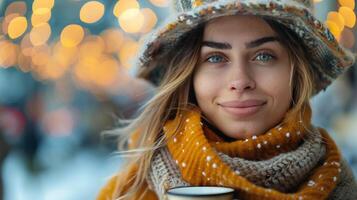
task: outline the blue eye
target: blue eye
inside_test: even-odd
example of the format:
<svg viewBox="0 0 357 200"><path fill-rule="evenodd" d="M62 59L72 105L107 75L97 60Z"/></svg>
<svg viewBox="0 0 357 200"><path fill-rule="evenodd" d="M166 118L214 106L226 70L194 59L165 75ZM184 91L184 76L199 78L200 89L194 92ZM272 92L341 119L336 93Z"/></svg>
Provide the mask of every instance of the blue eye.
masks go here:
<svg viewBox="0 0 357 200"><path fill-rule="evenodd" d="M225 60L226 59L222 56L218 55L213 55L209 57L208 57L207 61L211 63L215 63L224 62Z"/></svg>
<svg viewBox="0 0 357 200"><path fill-rule="evenodd" d="M255 59L262 62L268 62L273 59L276 58L270 54L266 53L259 53L256 57Z"/></svg>

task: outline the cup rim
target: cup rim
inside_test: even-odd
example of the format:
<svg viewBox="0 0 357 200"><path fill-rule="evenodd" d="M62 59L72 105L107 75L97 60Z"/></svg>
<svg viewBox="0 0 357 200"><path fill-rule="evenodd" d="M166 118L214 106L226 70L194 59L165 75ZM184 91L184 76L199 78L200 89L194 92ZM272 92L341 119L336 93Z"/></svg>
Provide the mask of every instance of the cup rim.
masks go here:
<svg viewBox="0 0 357 200"><path fill-rule="evenodd" d="M189 196L193 197L204 196L206 197L211 196L209 197L214 196L227 195L232 194L234 193L234 189L232 188L220 186L177 186L179 187L174 187L167 190L167 194L169 195L178 196L185 196L185 197ZM203 188L201 187L212 188L223 188L228 189L228 191L219 193L205 194L179 194L171 191L171 190L181 188Z"/></svg>

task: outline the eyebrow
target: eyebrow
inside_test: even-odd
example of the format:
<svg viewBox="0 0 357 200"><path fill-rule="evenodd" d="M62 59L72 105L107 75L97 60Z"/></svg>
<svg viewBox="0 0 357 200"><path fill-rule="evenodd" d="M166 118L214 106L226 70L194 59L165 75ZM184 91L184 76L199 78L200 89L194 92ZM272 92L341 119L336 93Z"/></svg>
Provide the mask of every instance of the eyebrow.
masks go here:
<svg viewBox="0 0 357 200"><path fill-rule="evenodd" d="M280 39L277 37L273 36L269 36L267 37L263 37L247 43L245 43L246 48L252 48L257 47L265 43L270 42L280 42ZM223 42L224 43L219 42L209 41L203 41L202 43L202 47L205 46L218 49L232 49L232 47L229 43Z"/></svg>

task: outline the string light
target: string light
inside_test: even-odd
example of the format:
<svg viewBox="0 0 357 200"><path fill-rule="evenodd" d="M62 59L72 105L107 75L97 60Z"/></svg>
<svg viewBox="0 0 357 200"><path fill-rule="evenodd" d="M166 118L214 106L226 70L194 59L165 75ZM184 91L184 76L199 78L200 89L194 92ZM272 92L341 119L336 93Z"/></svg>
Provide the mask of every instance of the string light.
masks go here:
<svg viewBox="0 0 357 200"><path fill-rule="evenodd" d="M80 25L76 24L71 24L69 25L68 25L63 29L61 33L60 40L63 46L68 47L73 47L78 45L83 39L84 35L84 31L82 27Z"/></svg>
<svg viewBox="0 0 357 200"><path fill-rule="evenodd" d="M30 39L31 43L35 46L37 46L45 44L48 40L51 34L51 28L49 24L47 23L43 23L38 26L34 27L33 28L30 33Z"/></svg>
<svg viewBox="0 0 357 200"><path fill-rule="evenodd" d="M21 16L22 17L17 17L11 20L11 22L9 24L8 30L8 34L11 39L15 39L19 37L26 31L27 27L27 20L26 18Z"/></svg>
<svg viewBox="0 0 357 200"><path fill-rule="evenodd" d="M51 16L51 12L49 10L48 12L40 14L33 13L31 17L31 23L33 27L39 26L40 25L44 23L46 23L50 20Z"/></svg>
<svg viewBox="0 0 357 200"><path fill-rule="evenodd" d="M101 3L97 1L90 1L86 3L85 3L80 10L80 18L82 22L89 23L94 23L98 21L103 17L105 9L105 6Z"/></svg>
<svg viewBox="0 0 357 200"><path fill-rule="evenodd" d="M129 9L127 10L126 10L120 15L118 19L120 26L125 32L132 33L137 33L140 31L144 24L145 19L143 13L138 9Z"/></svg>
<svg viewBox="0 0 357 200"><path fill-rule="evenodd" d="M340 8L339 6L338 12L334 11L329 12L327 16L327 20L325 22L326 25L337 40L340 40L342 33L345 32L346 28L352 28L355 26L356 20L356 16L353 10L355 6L355 1L353 0L339 0Z"/></svg>
<svg viewBox="0 0 357 200"><path fill-rule="evenodd" d="M129 9L140 9L140 7L139 3L135 0L118 0L118 1L115 5L113 10L113 14L118 18L123 12Z"/></svg>

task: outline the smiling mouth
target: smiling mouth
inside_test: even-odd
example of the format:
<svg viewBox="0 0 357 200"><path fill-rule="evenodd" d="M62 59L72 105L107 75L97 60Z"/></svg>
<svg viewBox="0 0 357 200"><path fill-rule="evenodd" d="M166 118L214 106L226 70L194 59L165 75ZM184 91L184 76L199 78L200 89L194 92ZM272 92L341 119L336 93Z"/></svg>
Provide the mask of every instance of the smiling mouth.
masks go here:
<svg viewBox="0 0 357 200"><path fill-rule="evenodd" d="M266 102L260 102L262 103L245 104L244 106L244 103L239 105L232 106L222 105L220 103L220 105L223 110L231 115L238 117L247 117L255 114L260 111L262 107L266 105Z"/></svg>

